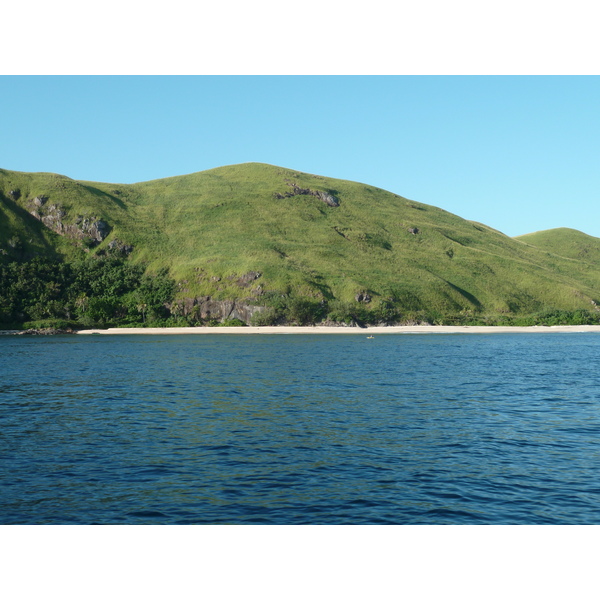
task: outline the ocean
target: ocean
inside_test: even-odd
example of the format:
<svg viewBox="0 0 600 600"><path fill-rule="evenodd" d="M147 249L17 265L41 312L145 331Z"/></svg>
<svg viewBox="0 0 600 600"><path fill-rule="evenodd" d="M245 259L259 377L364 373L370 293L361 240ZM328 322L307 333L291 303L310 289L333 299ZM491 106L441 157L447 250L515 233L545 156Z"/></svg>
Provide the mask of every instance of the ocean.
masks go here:
<svg viewBox="0 0 600 600"><path fill-rule="evenodd" d="M0 524L435 524L600 524L600 336L593 333L399 334L357 335L238 335L0 336Z"/></svg>

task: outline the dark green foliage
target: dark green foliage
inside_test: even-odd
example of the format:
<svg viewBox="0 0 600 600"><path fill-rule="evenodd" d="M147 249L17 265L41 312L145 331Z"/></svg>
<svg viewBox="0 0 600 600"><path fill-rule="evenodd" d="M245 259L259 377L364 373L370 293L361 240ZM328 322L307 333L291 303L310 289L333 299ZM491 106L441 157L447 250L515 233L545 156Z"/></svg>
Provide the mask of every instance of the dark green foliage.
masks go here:
<svg viewBox="0 0 600 600"><path fill-rule="evenodd" d="M153 276L145 274L142 265L133 265L122 259L110 257L96 259L92 258L71 263L49 261L37 258L24 262L10 262L0 266L0 327L25 326L28 322L45 323L49 328L55 322L59 322L64 326L102 326L136 324L148 322L159 324L161 320L170 317L165 305L173 299L175 286L165 270Z"/></svg>
<svg viewBox="0 0 600 600"><path fill-rule="evenodd" d="M250 320L250 324L253 326L272 326L278 324L279 315L277 310L272 307L268 307L264 311L255 313Z"/></svg>
<svg viewBox="0 0 600 600"><path fill-rule="evenodd" d="M400 321L402 315L398 306L396 306L392 300L383 300L371 313L372 323L394 323Z"/></svg>
<svg viewBox="0 0 600 600"><path fill-rule="evenodd" d="M251 320L252 325L259 326L283 324L304 325L311 325L323 320L327 313L326 306L326 302L303 297L275 294L265 294L263 300L268 306L267 310L254 315Z"/></svg>
<svg viewBox="0 0 600 600"><path fill-rule="evenodd" d="M72 316L72 306L65 296L65 292L72 278L72 270L68 264L46 261L39 258L26 262L10 262L0 266L0 324L22 323L26 321L46 319L65 319L69 320Z"/></svg>
<svg viewBox="0 0 600 600"><path fill-rule="evenodd" d="M127 263L117 258L108 257L94 260L85 260L74 263L73 268L75 274L74 289L77 293L92 296L110 297L119 296L139 286L144 270L141 266Z"/></svg>
<svg viewBox="0 0 600 600"><path fill-rule="evenodd" d="M171 327L187 327L195 324L183 316L174 316L172 315L160 322L158 326ZM152 324L156 327L157 325Z"/></svg>
<svg viewBox="0 0 600 600"><path fill-rule="evenodd" d="M140 280L138 288L135 291L135 298L147 307L148 314L151 320L159 320L169 317L169 312L165 305L173 300L175 292L175 282L168 276L168 269L164 268L159 271L156 275L144 275Z"/></svg>
<svg viewBox="0 0 600 600"><path fill-rule="evenodd" d="M304 298L287 298L283 314L283 318L285 322L300 325L309 325L322 320L325 315L325 303Z"/></svg>
<svg viewBox="0 0 600 600"><path fill-rule="evenodd" d="M233 319L227 319L220 323L219 326L228 327L237 327L246 326L246 323L236 318L231 318Z"/></svg>
<svg viewBox="0 0 600 600"><path fill-rule="evenodd" d="M330 321L349 324L353 323L364 324L369 320L367 315L368 311L364 306L356 302L344 302L339 300L335 300L329 303L327 316Z"/></svg>
<svg viewBox="0 0 600 600"><path fill-rule="evenodd" d="M566 310L552 310L532 315L520 316L515 316L511 324L519 326L528 326L543 325L547 326L564 325L584 325L591 324L596 325L600 323L600 313L586 310L564 311Z"/></svg>
<svg viewBox="0 0 600 600"><path fill-rule="evenodd" d="M552 310L531 314L495 314L481 315L465 313L450 315L435 314L430 312L422 314L422 321L440 325L485 326L514 326L518 327L535 326L582 325L600 325L600 312L581 309L576 311Z"/></svg>
<svg viewBox="0 0 600 600"><path fill-rule="evenodd" d="M44 320L28 321L22 324L22 329L29 329L44 330L48 329L61 330L67 330L72 329L73 323L70 321L58 319L42 319Z"/></svg>

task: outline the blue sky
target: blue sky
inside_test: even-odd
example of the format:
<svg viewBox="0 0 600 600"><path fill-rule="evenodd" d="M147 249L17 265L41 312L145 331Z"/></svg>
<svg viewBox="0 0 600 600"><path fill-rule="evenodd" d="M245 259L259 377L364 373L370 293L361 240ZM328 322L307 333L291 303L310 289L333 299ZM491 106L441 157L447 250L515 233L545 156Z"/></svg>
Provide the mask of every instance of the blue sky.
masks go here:
<svg viewBox="0 0 600 600"><path fill-rule="evenodd" d="M0 76L0 169L57 172L79 180L127 183L190 173L224 165L246 162L264 162L316 174L368 183L488 225L512 236L566 225L600 238L600 77L563 76L248 76Z"/></svg>

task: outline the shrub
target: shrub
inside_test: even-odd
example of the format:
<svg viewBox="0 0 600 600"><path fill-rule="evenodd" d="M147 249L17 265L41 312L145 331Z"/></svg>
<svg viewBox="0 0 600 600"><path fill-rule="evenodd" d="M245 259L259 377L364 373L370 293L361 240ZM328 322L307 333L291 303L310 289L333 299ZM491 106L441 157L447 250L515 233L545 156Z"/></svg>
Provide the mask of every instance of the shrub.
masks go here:
<svg viewBox="0 0 600 600"><path fill-rule="evenodd" d="M355 322L361 325L371 322L372 316L367 308L363 305L356 302L346 302L338 300L333 300L328 306L327 318L332 321L337 322L342 322L348 324Z"/></svg>
<svg viewBox="0 0 600 600"><path fill-rule="evenodd" d="M276 325L280 318L278 313L276 309L272 307L268 307L266 310L257 312L251 316L250 325L255 326L271 326Z"/></svg>
<svg viewBox="0 0 600 600"><path fill-rule="evenodd" d="M40 319L42 320L27 321L23 323L23 329L58 329L62 330L71 329L75 327L75 323L66 320L56 319Z"/></svg>
<svg viewBox="0 0 600 600"><path fill-rule="evenodd" d="M227 319L220 323L219 326L228 327L237 327L246 326L248 325L244 322L236 318L231 318L233 319Z"/></svg>
<svg viewBox="0 0 600 600"><path fill-rule="evenodd" d="M299 325L303 325L312 324L323 319L326 313L324 306L321 302L303 298L291 298L287 300L283 315L285 320L290 323L295 323Z"/></svg>
<svg viewBox="0 0 600 600"><path fill-rule="evenodd" d="M193 326L186 317L180 316L175 316L171 315L168 318L152 322L152 327L188 327Z"/></svg>
<svg viewBox="0 0 600 600"><path fill-rule="evenodd" d="M369 323L391 323L399 321L401 317L399 309L390 301L383 301L371 311L367 318Z"/></svg>

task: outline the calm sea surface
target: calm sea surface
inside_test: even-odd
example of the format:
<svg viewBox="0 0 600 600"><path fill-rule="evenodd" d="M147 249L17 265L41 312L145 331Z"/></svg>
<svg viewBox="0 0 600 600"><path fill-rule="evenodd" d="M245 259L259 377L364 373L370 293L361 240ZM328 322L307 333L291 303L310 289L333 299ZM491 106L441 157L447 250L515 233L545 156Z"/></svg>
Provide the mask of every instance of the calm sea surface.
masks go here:
<svg viewBox="0 0 600 600"><path fill-rule="evenodd" d="M261 335L0 337L0 524L600 524L600 335L586 333L510 334L466 334L379 335L370 341L365 335Z"/></svg>

